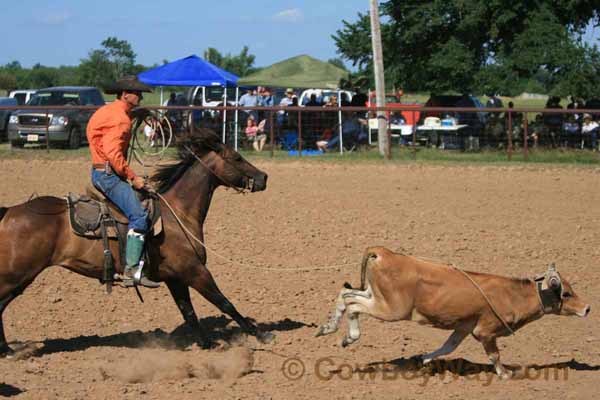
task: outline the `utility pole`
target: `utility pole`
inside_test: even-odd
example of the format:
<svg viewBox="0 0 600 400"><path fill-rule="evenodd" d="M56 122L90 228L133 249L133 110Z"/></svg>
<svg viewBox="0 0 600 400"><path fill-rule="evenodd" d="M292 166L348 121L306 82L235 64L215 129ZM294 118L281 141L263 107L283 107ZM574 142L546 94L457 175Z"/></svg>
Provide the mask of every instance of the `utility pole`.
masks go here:
<svg viewBox="0 0 600 400"><path fill-rule="evenodd" d="M380 25L378 5L378 0L370 0L370 12L371 32L373 55L373 63L375 79L376 93L376 107L385 107L385 85L383 59L382 50ZM387 121L384 111L377 111L378 129L378 141L379 151L386 159L390 159L390 145L387 133Z"/></svg>

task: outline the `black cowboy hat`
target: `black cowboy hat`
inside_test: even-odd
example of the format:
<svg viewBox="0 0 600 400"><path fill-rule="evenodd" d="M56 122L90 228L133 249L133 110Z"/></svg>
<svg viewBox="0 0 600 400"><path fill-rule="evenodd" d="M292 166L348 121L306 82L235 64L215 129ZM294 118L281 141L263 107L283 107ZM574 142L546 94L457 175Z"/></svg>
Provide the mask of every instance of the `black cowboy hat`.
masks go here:
<svg viewBox="0 0 600 400"><path fill-rule="evenodd" d="M104 92L107 94L112 94L117 95L124 91L131 92L152 92L152 88L144 83L140 82L136 76L126 76L119 79L114 83L105 87Z"/></svg>

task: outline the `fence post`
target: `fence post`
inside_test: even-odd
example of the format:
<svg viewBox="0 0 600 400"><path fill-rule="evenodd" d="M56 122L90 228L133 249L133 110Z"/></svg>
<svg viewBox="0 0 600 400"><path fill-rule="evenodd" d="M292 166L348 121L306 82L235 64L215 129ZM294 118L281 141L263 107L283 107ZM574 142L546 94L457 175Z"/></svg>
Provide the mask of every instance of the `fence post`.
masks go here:
<svg viewBox="0 0 600 400"><path fill-rule="evenodd" d="M301 116L302 112L300 109L298 112L297 122L298 136L298 153L299 157L301 157L302 147L302 137L301 132L302 134L301 121Z"/></svg>
<svg viewBox="0 0 600 400"><path fill-rule="evenodd" d="M412 118L413 126L412 131L413 129L412 136L412 144L413 156L413 160L416 160L416 156L417 152L416 146L417 122L415 119L415 112L413 109L412 114Z"/></svg>
<svg viewBox="0 0 600 400"><path fill-rule="evenodd" d="M274 156L274 135L273 116L273 112L271 109L269 112L269 122L270 138L271 148L270 153L272 159Z"/></svg>
<svg viewBox="0 0 600 400"><path fill-rule="evenodd" d="M48 110L46 108L46 115L45 113L46 121L46 127L45 127L47 151L49 154L50 150L49 131L49 126L50 122L48 118L49 118Z"/></svg>
<svg viewBox="0 0 600 400"><path fill-rule="evenodd" d="M524 142L523 149L524 160L528 162L528 152L529 154L528 147L528 114L529 113L525 112L524 119L524 127L523 138Z"/></svg>
<svg viewBox="0 0 600 400"><path fill-rule="evenodd" d="M509 109L508 114L508 160L511 161L512 159L512 136L513 132L512 119L512 113L511 109Z"/></svg>

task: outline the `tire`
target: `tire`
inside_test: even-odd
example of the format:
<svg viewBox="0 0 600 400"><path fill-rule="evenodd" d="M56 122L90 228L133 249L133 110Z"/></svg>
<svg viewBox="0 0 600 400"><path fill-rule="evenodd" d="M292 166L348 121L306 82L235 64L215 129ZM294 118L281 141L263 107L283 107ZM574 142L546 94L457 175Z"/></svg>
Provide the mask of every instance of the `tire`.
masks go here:
<svg viewBox="0 0 600 400"><path fill-rule="evenodd" d="M81 144L81 136L79 130L76 128L72 128L71 133L70 131L69 139L67 145L69 149L75 150L79 148Z"/></svg>

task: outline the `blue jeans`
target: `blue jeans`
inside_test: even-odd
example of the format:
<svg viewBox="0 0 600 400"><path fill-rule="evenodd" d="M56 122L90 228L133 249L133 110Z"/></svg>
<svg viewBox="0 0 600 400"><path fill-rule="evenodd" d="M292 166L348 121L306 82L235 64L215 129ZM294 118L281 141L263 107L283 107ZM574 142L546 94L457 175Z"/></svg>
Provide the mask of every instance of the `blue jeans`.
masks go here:
<svg viewBox="0 0 600 400"><path fill-rule="evenodd" d="M107 198L117 205L120 209L127 217L129 221L128 229L133 229L139 233L146 233L148 230L148 213L142 206L131 186L117 175L113 174L107 174L104 172L92 169L92 182L95 187L105 194Z"/></svg>

